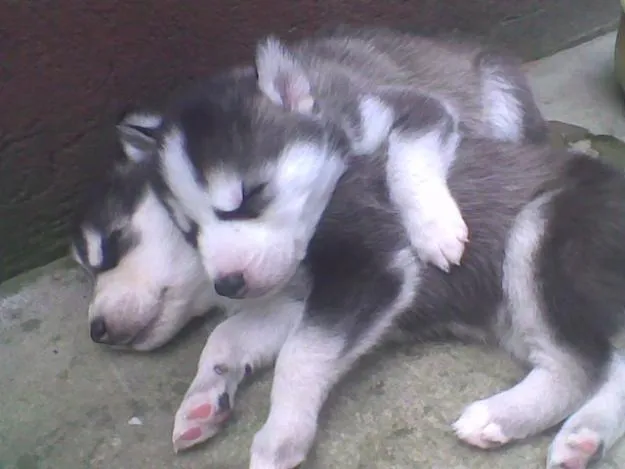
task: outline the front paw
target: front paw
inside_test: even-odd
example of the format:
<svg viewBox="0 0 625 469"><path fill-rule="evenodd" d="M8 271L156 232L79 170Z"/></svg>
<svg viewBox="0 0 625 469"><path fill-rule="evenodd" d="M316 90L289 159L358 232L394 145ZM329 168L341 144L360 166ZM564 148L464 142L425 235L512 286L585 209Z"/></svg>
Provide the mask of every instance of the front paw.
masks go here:
<svg viewBox="0 0 625 469"><path fill-rule="evenodd" d="M176 414L172 438L173 445L175 453L187 449L207 440L219 432L231 413L231 399L228 391L218 392L215 388L191 394L185 398Z"/></svg>
<svg viewBox="0 0 625 469"><path fill-rule="evenodd" d="M501 446L507 443L510 439L504 432L499 423L493 417L485 401L477 401L467 407L460 418L453 424L453 428L458 438L468 444L483 449L489 449Z"/></svg>
<svg viewBox="0 0 625 469"><path fill-rule="evenodd" d="M176 414L172 438L175 452L187 449L207 440L219 432L230 416L234 402L234 396L239 383L243 376L251 375L251 366L247 365L241 371L238 367L222 364L215 365L201 365L194 381L187 392Z"/></svg>
<svg viewBox="0 0 625 469"><path fill-rule="evenodd" d="M564 428L558 433L550 447L547 465L547 469L585 469L593 462L601 458L603 451L603 443L601 437L598 432L586 427L573 429Z"/></svg>
<svg viewBox="0 0 625 469"><path fill-rule="evenodd" d="M251 449L251 456L250 469L294 469L304 462L313 442L317 424L302 423L294 425L273 425L267 422L255 436Z"/></svg>
<svg viewBox="0 0 625 469"><path fill-rule="evenodd" d="M438 205L434 205L419 215L418 219L409 224L409 235L419 255L424 262L429 262L448 273L451 265L460 265L466 244L469 238L468 228L457 206L453 200L446 201L440 200Z"/></svg>

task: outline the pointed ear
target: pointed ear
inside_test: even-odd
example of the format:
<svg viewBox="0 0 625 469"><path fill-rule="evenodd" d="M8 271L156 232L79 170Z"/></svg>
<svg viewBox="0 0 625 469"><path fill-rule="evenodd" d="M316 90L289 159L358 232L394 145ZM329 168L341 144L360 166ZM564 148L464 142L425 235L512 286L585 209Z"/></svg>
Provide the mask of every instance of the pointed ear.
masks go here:
<svg viewBox="0 0 625 469"><path fill-rule="evenodd" d="M270 37L258 44L256 52L256 64L259 88L270 100L290 111L304 113L312 112L314 104L309 78L301 65L284 44L274 37Z"/></svg>
<svg viewBox="0 0 625 469"><path fill-rule="evenodd" d="M119 139L125 154L130 161L139 162L151 157L157 149L156 131L162 122L162 116L155 113L143 112L138 112L128 112L122 116L117 125L117 131Z"/></svg>

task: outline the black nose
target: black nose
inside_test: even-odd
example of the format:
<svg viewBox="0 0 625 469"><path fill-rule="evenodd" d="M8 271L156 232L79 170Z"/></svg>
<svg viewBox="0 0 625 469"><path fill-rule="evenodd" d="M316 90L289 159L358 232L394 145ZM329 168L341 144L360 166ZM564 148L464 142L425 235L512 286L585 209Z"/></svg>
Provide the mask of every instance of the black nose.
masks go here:
<svg viewBox="0 0 625 469"><path fill-rule="evenodd" d="M246 286L243 274L239 273L234 273L218 278L214 284L215 290L218 295L231 298L236 298L241 296Z"/></svg>
<svg viewBox="0 0 625 469"><path fill-rule="evenodd" d="M90 323L90 336L93 341L97 343L103 343L104 339L107 334L107 330L105 320L101 317L97 317Z"/></svg>

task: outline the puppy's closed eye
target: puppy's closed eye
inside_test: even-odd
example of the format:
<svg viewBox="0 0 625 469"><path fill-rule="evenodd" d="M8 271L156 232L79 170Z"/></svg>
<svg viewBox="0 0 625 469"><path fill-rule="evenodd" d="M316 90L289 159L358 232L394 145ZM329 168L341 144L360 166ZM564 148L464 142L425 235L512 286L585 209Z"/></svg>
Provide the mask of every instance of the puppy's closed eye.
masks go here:
<svg viewBox="0 0 625 469"><path fill-rule="evenodd" d="M215 213L220 220L225 221L254 219L259 217L266 206L268 201L265 192L267 185L265 182L254 186L249 189L243 188L243 193L241 205L236 210L227 211L215 209Z"/></svg>

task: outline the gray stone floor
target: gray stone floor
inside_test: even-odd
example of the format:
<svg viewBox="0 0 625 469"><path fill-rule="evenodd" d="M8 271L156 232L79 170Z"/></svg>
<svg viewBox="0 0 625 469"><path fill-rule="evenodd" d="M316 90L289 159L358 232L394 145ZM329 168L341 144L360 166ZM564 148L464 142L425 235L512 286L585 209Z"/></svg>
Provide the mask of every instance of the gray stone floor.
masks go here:
<svg viewBox="0 0 625 469"><path fill-rule="evenodd" d="M0 285L0 469L142 469L149 468L214 469L245 468L251 438L266 416L270 383L268 374L241 391L233 421L221 436L193 451L174 456L170 442L173 414L191 378L210 323L200 325L160 352L149 354L118 353L90 343L85 319L89 284L84 275L65 259ZM417 345L405 348L383 351L368 359L336 389L324 415L316 449L305 469L393 469L424 468L443 469L518 468L537 469L543 467L549 434L493 452L483 452L458 444L450 429L450 423L458 416L465 404L514 384L523 372L501 353L469 346L451 345ZM625 139L622 101L610 76L614 34L609 35L526 66L544 111L549 118L584 126L595 134L613 134ZM612 452L602 468L625 467L625 443ZM592 149L607 141L580 132L568 140ZM619 147L610 140L609 147L618 154Z"/></svg>

